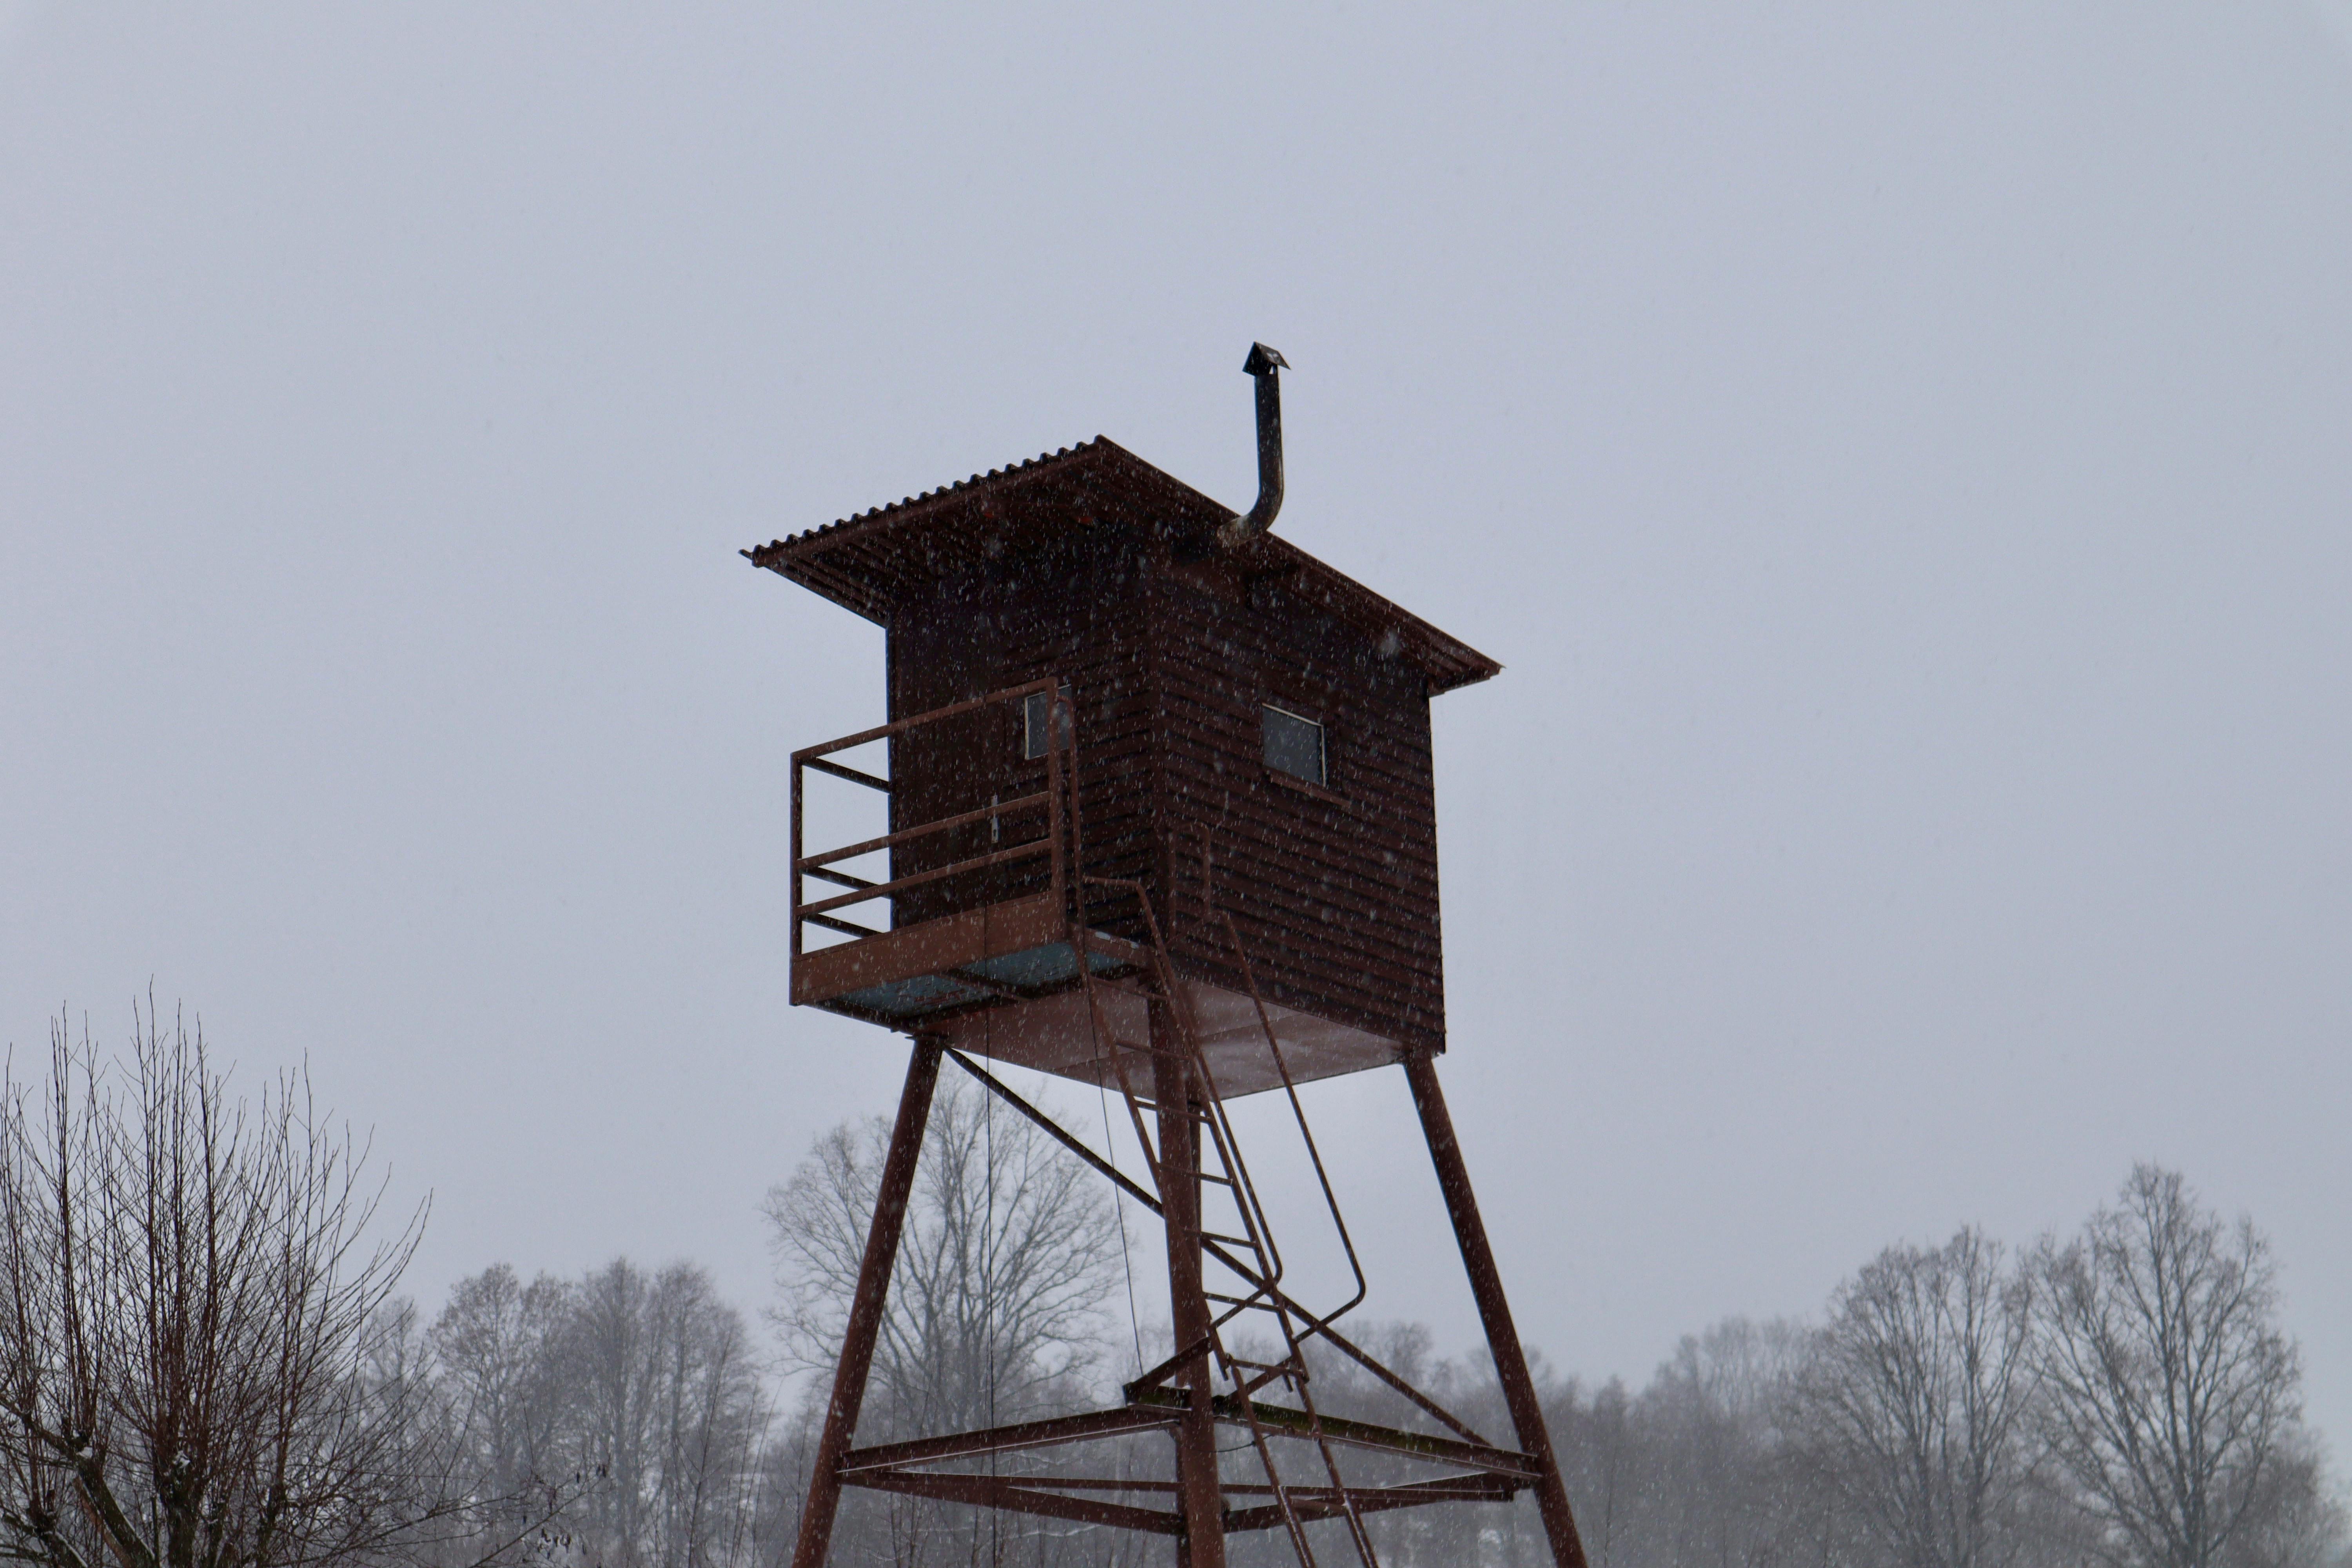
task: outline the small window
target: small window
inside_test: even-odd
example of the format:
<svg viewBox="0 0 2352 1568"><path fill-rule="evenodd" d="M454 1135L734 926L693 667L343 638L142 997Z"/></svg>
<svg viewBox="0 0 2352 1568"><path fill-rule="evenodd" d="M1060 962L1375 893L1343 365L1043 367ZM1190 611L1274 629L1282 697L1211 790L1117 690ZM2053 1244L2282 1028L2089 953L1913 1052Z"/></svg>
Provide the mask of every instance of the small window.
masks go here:
<svg viewBox="0 0 2352 1568"><path fill-rule="evenodd" d="M1036 691L1024 700L1024 760L1045 758L1048 750L1049 723L1053 713L1051 694ZM1062 708L1059 730L1053 732L1053 738L1066 746L1069 743L1070 713L1068 687L1064 683L1059 691Z"/></svg>
<svg viewBox="0 0 2352 1568"><path fill-rule="evenodd" d="M1320 786L1326 784L1326 763L1323 725L1270 704L1263 705L1263 754L1265 766Z"/></svg>

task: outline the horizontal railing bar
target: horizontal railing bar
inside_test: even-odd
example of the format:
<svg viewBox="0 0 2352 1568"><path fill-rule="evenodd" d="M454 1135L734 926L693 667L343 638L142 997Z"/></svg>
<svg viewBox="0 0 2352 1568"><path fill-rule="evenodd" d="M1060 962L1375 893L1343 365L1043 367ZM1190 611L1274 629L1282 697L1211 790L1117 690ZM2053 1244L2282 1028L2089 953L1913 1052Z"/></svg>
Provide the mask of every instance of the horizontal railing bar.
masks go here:
<svg viewBox="0 0 2352 1568"><path fill-rule="evenodd" d="M801 764L823 773L856 783L887 794L892 791L893 786L890 781L864 772L813 756Z"/></svg>
<svg viewBox="0 0 2352 1568"><path fill-rule="evenodd" d="M878 885L871 879L824 867L807 868L806 874L824 879L845 887L869 889Z"/></svg>
<svg viewBox="0 0 2352 1568"><path fill-rule="evenodd" d="M1048 792L1040 792L933 821L807 858L796 863L795 869L809 871L838 860L852 858L958 826L1045 804L1048 800Z"/></svg>
<svg viewBox="0 0 2352 1568"><path fill-rule="evenodd" d="M1056 689L1055 680L1046 679L1003 689L982 697L898 721L831 742L824 742L793 752L792 759L796 765L812 759L899 733L910 728L952 717L988 706Z"/></svg>
<svg viewBox="0 0 2352 1568"><path fill-rule="evenodd" d="M813 914L804 911L803 919L829 930L862 938L882 935L886 931L866 927L821 913Z"/></svg>
<svg viewBox="0 0 2352 1568"><path fill-rule="evenodd" d="M1041 840L876 885L870 889L844 894L803 906L803 917L887 895L965 871L974 870L1020 858L1032 858L1049 853L1053 847L1051 840Z"/></svg>

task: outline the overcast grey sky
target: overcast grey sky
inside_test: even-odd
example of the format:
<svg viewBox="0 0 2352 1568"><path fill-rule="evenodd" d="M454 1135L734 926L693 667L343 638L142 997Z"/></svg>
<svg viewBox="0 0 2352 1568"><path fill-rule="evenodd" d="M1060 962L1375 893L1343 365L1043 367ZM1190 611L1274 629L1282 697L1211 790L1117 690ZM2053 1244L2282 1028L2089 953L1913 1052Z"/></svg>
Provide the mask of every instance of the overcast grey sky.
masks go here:
<svg viewBox="0 0 2352 1568"><path fill-rule="evenodd" d="M492 1260L571 1271L616 1253L704 1260L747 1307L766 1292L757 1200L828 1123L889 1107L904 1053L888 1036L785 1006L784 757L880 713L879 633L736 557L737 548L1102 432L1230 504L1254 489L1244 347L1259 337L1287 353L1288 537L1505 662L1502 677L1436 705L1454 1103L1527 1336L1562 1368L1641 1379L1681 1334L1726 1313L1804 1313L1882 1245L1979 1221L2012 1241L2077 1224L2140 1157L2164 1160L2276 1237L2316 1419L2352 1443L2352 63L2338 14L2252 1L2227 5L1112 8L444 5L0 9L0 1035L24 1056L63 999L117 1040L149 979L255 1073L299 1058L436 1209L412 1284L424 1300ZM1378 1311L1475 1332L1398 1077L1328 1085L1315 1104L1369 1239Z"/></svg>

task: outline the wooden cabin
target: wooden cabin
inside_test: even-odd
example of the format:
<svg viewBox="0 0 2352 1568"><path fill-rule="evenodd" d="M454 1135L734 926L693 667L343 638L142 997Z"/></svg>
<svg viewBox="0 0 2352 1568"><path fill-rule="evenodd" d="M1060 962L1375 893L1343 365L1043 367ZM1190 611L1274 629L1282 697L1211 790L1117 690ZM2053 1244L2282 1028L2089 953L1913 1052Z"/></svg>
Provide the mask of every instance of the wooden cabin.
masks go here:
<svg viewBox="0 0 2352 1568"><path fill-rule="evenodd" d="M1099 1013L1090 1016L1078 952L1099 974L1139 963L1141 945L1160 945L1230 1097L1276 1085L1255 997L1265 1003L1294 1079L1352 1071L1444 1047L1444 1005L1429 700L1498 672L1493 661L1269 531L1234 541L1234 513L1108 440L1100 438L745 552L751 560L887 628L888 724L863 742L887 749L887 773L843 764L857 736L795 754L793 1000L1080 1079L1099 1077ZM803 789L887 788L887 875L800 840ZM1142 1001L1122 991L1113 1027L1130 1042L1143 1037Z"/></svg>

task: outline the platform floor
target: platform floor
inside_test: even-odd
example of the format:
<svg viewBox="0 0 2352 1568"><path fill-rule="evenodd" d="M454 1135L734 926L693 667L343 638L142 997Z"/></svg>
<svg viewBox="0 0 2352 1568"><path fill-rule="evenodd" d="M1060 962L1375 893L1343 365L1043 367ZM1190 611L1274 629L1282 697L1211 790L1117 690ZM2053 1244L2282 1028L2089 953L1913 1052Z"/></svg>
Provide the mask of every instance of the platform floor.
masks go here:
<svg viewBox="0 0 2352 1568"><path fill-rule="evenodd" d="M1118 938L1097 932L1087 944L1096 984L1083 984L1075 948L1050 904L1032 899L979 910L799 955L793 977L793 1001L904 1031L942 1035L959 1050L1081 1081L1112 1087L1120 1059L1148 1079L1149 1003L1133 979L1145 951ZM1210 984L1180 979L1177 1003L1186 1026L1200 1043L1221 1099L1236 1098L1279 1087L1284 1066L1296 1083L1385 1066L1402 1058L1398 1041L1297 1010L1268 1003L1263 1021L1250 995ZM1269 1021L1282 1057L1279 1066L1266 1035Z"/></svg>

